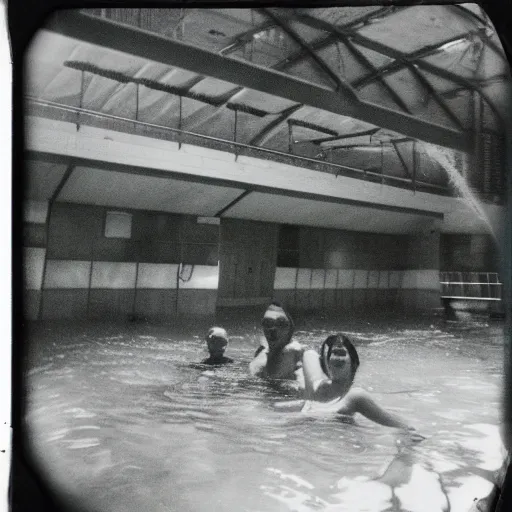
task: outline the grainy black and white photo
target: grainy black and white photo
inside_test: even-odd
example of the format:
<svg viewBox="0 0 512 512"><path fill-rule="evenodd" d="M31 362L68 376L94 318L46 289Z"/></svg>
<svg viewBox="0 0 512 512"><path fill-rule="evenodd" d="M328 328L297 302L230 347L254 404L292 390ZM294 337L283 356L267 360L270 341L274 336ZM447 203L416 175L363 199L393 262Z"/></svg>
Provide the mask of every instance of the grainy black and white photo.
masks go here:
<svg viewBox="0 0 512 512"><path fill-rule="evenodd" d="M64 507L85 512L490 512L498 509L511 447L503 409L507 308L505 229L507 216L506 147L511 85L509 64L498 33L484 8L477 4L395 5L313 7L92 8L56 11L34 35L24 59L23 321L26 328L22 373L26 389L23 421L26 447L42 482ZM24 496L18 492L15 502L21 509Z"/></svg>

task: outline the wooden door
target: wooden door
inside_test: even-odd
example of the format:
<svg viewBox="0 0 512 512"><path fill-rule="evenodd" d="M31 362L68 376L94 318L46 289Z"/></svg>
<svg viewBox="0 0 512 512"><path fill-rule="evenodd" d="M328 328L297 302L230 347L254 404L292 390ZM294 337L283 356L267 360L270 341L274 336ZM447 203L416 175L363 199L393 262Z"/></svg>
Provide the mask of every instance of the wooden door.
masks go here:
<svg viewBox="0 0 512 512"><path fill-rule="evenodd" d="M278 225L237 219L222 219L220 229L220 273L219 277L218 306L247 306L264 304L272 297L276 265L278 234Z"/></svg>

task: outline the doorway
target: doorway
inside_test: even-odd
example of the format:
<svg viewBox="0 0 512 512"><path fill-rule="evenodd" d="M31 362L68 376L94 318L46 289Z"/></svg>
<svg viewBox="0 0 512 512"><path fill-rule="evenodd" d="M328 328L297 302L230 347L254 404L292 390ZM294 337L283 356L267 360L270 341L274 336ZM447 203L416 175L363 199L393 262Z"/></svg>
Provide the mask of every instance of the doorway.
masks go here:
<svg viewBox="0 0 512 512"><path fill-rule="evenodd" d="M226 219L222 218L220 228L220 263L217 307L256 306L268 303L273 294L277 254L278 230L279 226L275 224L237 219Z"/></svg>

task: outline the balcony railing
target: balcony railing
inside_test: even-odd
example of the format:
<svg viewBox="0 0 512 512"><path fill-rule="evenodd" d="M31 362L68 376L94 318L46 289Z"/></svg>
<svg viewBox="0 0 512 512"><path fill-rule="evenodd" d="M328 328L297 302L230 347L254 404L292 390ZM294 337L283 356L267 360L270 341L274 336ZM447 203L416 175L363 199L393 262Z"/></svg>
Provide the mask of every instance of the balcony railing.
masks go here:
<svg viewBox="0 0 512 512"><path fill-rule="evenodd" d="M448 196L454 195L452 189L448 187L416 179L414 183L411 178L391 175L342 165L321 160L283 152L183 130L176 128L94 111L78 107L27 96L25 114L75 123L79 125L95 126L123 132L149 136L154 138L182 143L186 143L234 153L235 159L242 155L269 160L305 168L321 172L355 178L396 187Z"/></svg>

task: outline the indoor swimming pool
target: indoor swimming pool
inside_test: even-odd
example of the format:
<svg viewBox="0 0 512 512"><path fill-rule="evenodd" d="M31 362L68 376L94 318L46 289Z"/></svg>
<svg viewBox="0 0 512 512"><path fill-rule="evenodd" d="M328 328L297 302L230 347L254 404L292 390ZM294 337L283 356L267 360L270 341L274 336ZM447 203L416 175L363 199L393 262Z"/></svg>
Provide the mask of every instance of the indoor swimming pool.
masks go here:
<svg viewBox="0 0 512 512"><path fill-rule="evenodd" d="M74 326L59 324L32 324L27 333L26 383L28 387L26 421L31 450L51 485L63 497L90 510L116 512L169 511L374 511L389 510L428 511L447 510L447 498L453 512L469 510L473 500L489 494L493 472L502 465L504 454L498 434L500 416L503 351L503 324L485 319L448 323L440 319L414 322L356 321L327 327L319 321L297 326L295 338L309 348L317 348L329 333L342 330L355 336L361 362L355 384L371 392L380 404L408 419L426 439L411 446L406 435L357 416L353 426L331 418L311 418L296 412L277 411L272 404L293 396L292 389L249 376L248 365L259 341L257 327L233 327L227 353L235 362L227 367L207 368L196 364L206 356L203 326L192 325L190 330L149 324Z"/></svg>

